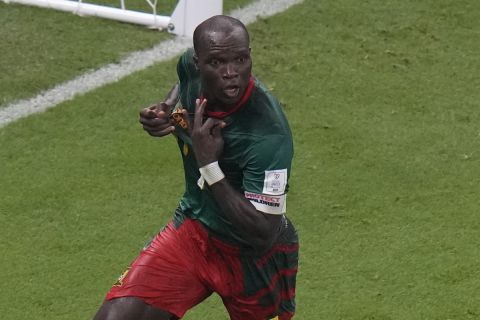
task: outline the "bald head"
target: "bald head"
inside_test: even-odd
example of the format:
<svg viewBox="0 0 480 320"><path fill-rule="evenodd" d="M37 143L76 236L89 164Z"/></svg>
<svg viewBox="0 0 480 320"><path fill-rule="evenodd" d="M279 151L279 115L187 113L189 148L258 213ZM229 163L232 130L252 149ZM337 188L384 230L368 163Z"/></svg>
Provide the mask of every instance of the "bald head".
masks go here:
<svg viewBox="0 0 480 320"><path fill-rule="evenodd" d="M244 24L239 20L229 16L221 15L216 15L204 21L196 27L193 36L193 42L195 51L197 54L204 49L208 49L210 46L215 45L215 39L220 34L226 37L234 34L240 40L244 41L248 47L250 41L248 32Z"/></svg>
<svg viewBox="0 0 480 320"><path fill-rule="evenodd" d="M207 99L207 107L225 111L234 106L242 97L250 81L252 65L249 42L249 35L243 23L236 19L228 16L219 15L211 17L203 22L195 29L193 38L195 53L192 58L201 79L203 96Z"/></svg>

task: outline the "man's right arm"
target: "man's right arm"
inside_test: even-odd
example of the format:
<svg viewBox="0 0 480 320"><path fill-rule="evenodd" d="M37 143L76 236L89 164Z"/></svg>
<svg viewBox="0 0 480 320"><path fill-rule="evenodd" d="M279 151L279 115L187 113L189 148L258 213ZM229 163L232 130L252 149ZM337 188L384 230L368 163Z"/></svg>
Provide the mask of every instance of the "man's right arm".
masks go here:
<svg viewBox="0 0 480 320"><path fill-rule="evenodd" d="M175 128L171 122L169 116L172 110L175 106L178 101L179 97L179 86L177 82L172 88L167 95L163 102L158 103L143 109L140 111L139 116L140 117L139 122L142 124L143 128L149 135L157 137L162 137L167 135L173 132Z"/></svg>

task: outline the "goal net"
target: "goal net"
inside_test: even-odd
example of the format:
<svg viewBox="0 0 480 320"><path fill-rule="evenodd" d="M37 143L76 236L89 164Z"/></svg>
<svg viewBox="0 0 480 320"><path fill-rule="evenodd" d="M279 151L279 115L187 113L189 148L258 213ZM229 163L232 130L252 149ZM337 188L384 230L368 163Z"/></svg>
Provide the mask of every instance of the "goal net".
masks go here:
<svg viewBox="0 0 480 320"><path fill-rule="evenodd" d="M132 10L128 8L128 0L119 0L118 8L105 4L100 4L88 3L83 0L1 0L7 3L13 3L48 8L73 13L82 16L92 16L124 22L142 25L153 29L166 30L177 35L191 37L196 26L204 20L214 15L221 14L223 10L223 0L179 0L176 5L171 15L161 15L157 14L157 0L145 0L151 12L144 12L136 10Z"/></svg>

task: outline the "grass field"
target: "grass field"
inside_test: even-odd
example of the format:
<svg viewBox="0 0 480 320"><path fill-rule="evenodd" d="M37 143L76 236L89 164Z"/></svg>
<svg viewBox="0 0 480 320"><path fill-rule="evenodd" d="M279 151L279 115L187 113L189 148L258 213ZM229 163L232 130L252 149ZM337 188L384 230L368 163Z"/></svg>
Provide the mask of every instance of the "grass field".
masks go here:
<svg viewBox="0 0 480 320"><path fill-rule="evenodd" d="M480 319L480 75L480 1L414 0L323 1L307 0L283 13L250 25L255 72L283 102L293 130L296 150L287 212L298 228L301 239L301 259L297 290L298 319L345 320L459 320ZM143 133L137 122L138 109L161 98L175 79L175 59L155 66L36 115L18 121L0 129L0 249L2 253L0 309L1 319L90 319L110 285L136 255L142 246L171 216L182 190L180 159L173 139L154 139ZM151 46L166 36L133 26L8 5L0 3L0 22L8 21L0 31L2 50L0 61L0 101L9 102L32 95L85 70L118 59L127 52ZM228 319L219 300L214 296L187 314L186 319ZM43 35L45 27L71 34L64 37ZM28 51L37 45L49 53L30 56ZM9 19L17 11L19 18L31 15L29 22ZM80 50L81 61L68 57ZM37 44L37 30L43 38Z"/></svg>

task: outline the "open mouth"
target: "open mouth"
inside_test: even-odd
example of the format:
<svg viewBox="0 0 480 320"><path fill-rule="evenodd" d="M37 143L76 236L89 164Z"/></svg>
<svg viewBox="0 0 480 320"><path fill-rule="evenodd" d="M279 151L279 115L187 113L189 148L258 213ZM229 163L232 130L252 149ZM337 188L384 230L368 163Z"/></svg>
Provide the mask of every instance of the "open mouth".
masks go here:
<svg viewBox="0 0 480 320"><path fill-rule="evenodd" d="M231 98L234 98L238 96L240 89L238 86L229 86L225 88L224 87L223 93L224 91L225 95Z"/></svg>

